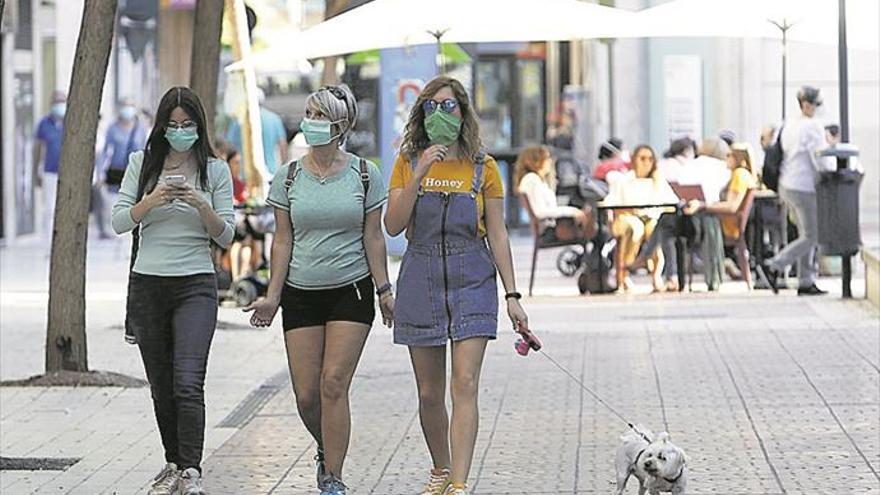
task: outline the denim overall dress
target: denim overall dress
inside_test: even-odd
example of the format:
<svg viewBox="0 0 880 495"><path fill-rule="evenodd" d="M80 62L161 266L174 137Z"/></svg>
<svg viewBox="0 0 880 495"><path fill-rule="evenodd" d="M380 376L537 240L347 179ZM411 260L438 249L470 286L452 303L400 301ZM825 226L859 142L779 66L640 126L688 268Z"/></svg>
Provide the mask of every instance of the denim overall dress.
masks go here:
<svg viewBox="0 0 880 495"><path fill-rule="evenodd" d="M444 346L448 340L458 341L475 337L496 338L498 303L495 265L485 239L478 235L478 212L476 198L481 191L484 156L480 155L476 160L470 193L451 193L419 190L408 232L409 244L402 261L397 284L397 296L394 314L394 343L412 346ZM411 159L411 167L415 166L417 160Z"/></svg>

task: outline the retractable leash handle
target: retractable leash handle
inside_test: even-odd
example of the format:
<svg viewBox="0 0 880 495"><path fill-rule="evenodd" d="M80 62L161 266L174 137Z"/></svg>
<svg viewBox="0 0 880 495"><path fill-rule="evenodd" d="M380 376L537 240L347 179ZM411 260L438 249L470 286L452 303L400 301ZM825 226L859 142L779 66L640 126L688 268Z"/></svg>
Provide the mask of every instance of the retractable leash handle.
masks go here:
<svg viewBox="0 0 880 495"><path fill-rule="evenodd" d="M515 349L517 353L523 356L528 356L529 350L540 351L542 347L540 340L521 322L517 322L517 331L522 337L515 342Z"/></svg>

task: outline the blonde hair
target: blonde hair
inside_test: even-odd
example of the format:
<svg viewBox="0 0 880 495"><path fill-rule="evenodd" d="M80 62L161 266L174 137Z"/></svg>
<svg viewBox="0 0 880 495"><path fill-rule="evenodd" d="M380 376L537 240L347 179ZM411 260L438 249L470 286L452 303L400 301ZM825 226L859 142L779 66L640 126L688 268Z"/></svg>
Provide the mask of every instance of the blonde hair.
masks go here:
<svg viewBox="0 0 880 495"><path fill-rule="evenodd" d="M748 146L743 143L734 143L730 149L730 153L734 158L737 168L745 168L754 177L756 177L756 172L753 166Z"/></svg>
<svg viewBox="0 0 880 495"><path fill-rule="evenodd" d="M554 181L552 167L546 171L542 170L544 161L552 157L549 148L546 146L535 145L537 146L529 146L523 149L518 156L515 164L514 177L514 183L518 187L524 176L528 173L533 172L540 176L542 180L551 185Z"/></svg>
<svg viewBox="0 0 880 495"><path fill-rule="evenodd" d="M414 103L404 130L402 143L400 149L400 154L406 157L419 153L429 147L430 143L424 126L425 114L422 104L430 99L444 87L449 87L452 91L460 109L462 118L462 124L457 143L464 158L473 159L480 151L482 147L477 116L471 105L469 98L462 84L456 79L446 76L438 76L427 83Z"/></svg>
<svg viewBox="0 0 880 495"><path fill-rule="evenodd" d="M310 94L306 101L306 110L315 113L319 113L333 121L342 121L332 125L331 129L339 134L339 145L343 144L357 122L358 109L356 100L348 85L343 84L336 86L326 86ZM337 97L337 92L341 94L343 98Z"/></svg>

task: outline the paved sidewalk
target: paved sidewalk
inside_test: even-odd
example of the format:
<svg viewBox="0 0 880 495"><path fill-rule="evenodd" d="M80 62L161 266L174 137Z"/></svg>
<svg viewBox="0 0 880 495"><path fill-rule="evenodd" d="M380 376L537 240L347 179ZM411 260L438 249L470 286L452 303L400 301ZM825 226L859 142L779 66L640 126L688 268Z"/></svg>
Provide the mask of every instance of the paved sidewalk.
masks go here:
<svg viewBox="0 0 880 495"><path fill-rule="evenodd" d="M623 414L657 432L666 429L689 456L691 493L880 493L880 313L862 301L842 301L834 297L803 299L788 291L776 297L764 291L746 292L742 283L725 282L720 293L647 295L648 283L642 278L642 292L624 296L578 297L572 280L555 274L553 249L541 252L536 295L524 303L548 353ZM625 425L539 354L523 358L513 352L514 335L503 329L489 350L481 384L481 427L470 481L475 494L611 493L614 449ZM0 472L0 493L138 493L163 462L147 389L1 388L0 393L0 450L4 456L83 457L65 472ZM314 494L313 446L297 416L287 375L280 330L217 330L207 382L208 424L205 470L209 494ZM409 494L418 492L429 462L417 419L415 388L406 351L391 344L390 330L375 327L352 387L353 435L344 478L356 494ZM45 287L33 275L41 270L37 254L10 248L0 251L3 274L0 280L0 378L21 377L41 372L45 319ZM122 343L118 327L123 311L126 247L90 246L88 317L91 368L144 376L136 350ZM521 288L527 286L529 241L516 238L514 248ZM245 321L239 311L222 309L220 319L232 327ZM839 281L827 278L820 284L839 293ZM853 291L862 294L863 281L856 280Z"/></svg>

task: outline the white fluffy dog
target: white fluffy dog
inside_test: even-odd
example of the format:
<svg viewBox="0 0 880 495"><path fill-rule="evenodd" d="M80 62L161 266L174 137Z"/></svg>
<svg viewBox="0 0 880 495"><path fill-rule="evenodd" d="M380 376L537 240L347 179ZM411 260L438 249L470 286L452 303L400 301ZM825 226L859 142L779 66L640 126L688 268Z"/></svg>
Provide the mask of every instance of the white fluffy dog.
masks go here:
<svg viewBox="0 0 880 495"><path fill-rule="evenodd" d="M655 440L652 433L638 425L637 430L654 441L650 443L632 429L628 429L621 437L622 442L616 453L617 495L623 495L628 478L633 475L640 481L639 495L643 495L648 492L652 495L657 495L662 492L670 492L674 495L685 494L687 482L687 471L685 453L670 441L668 433L662 432Z"/></svg>

